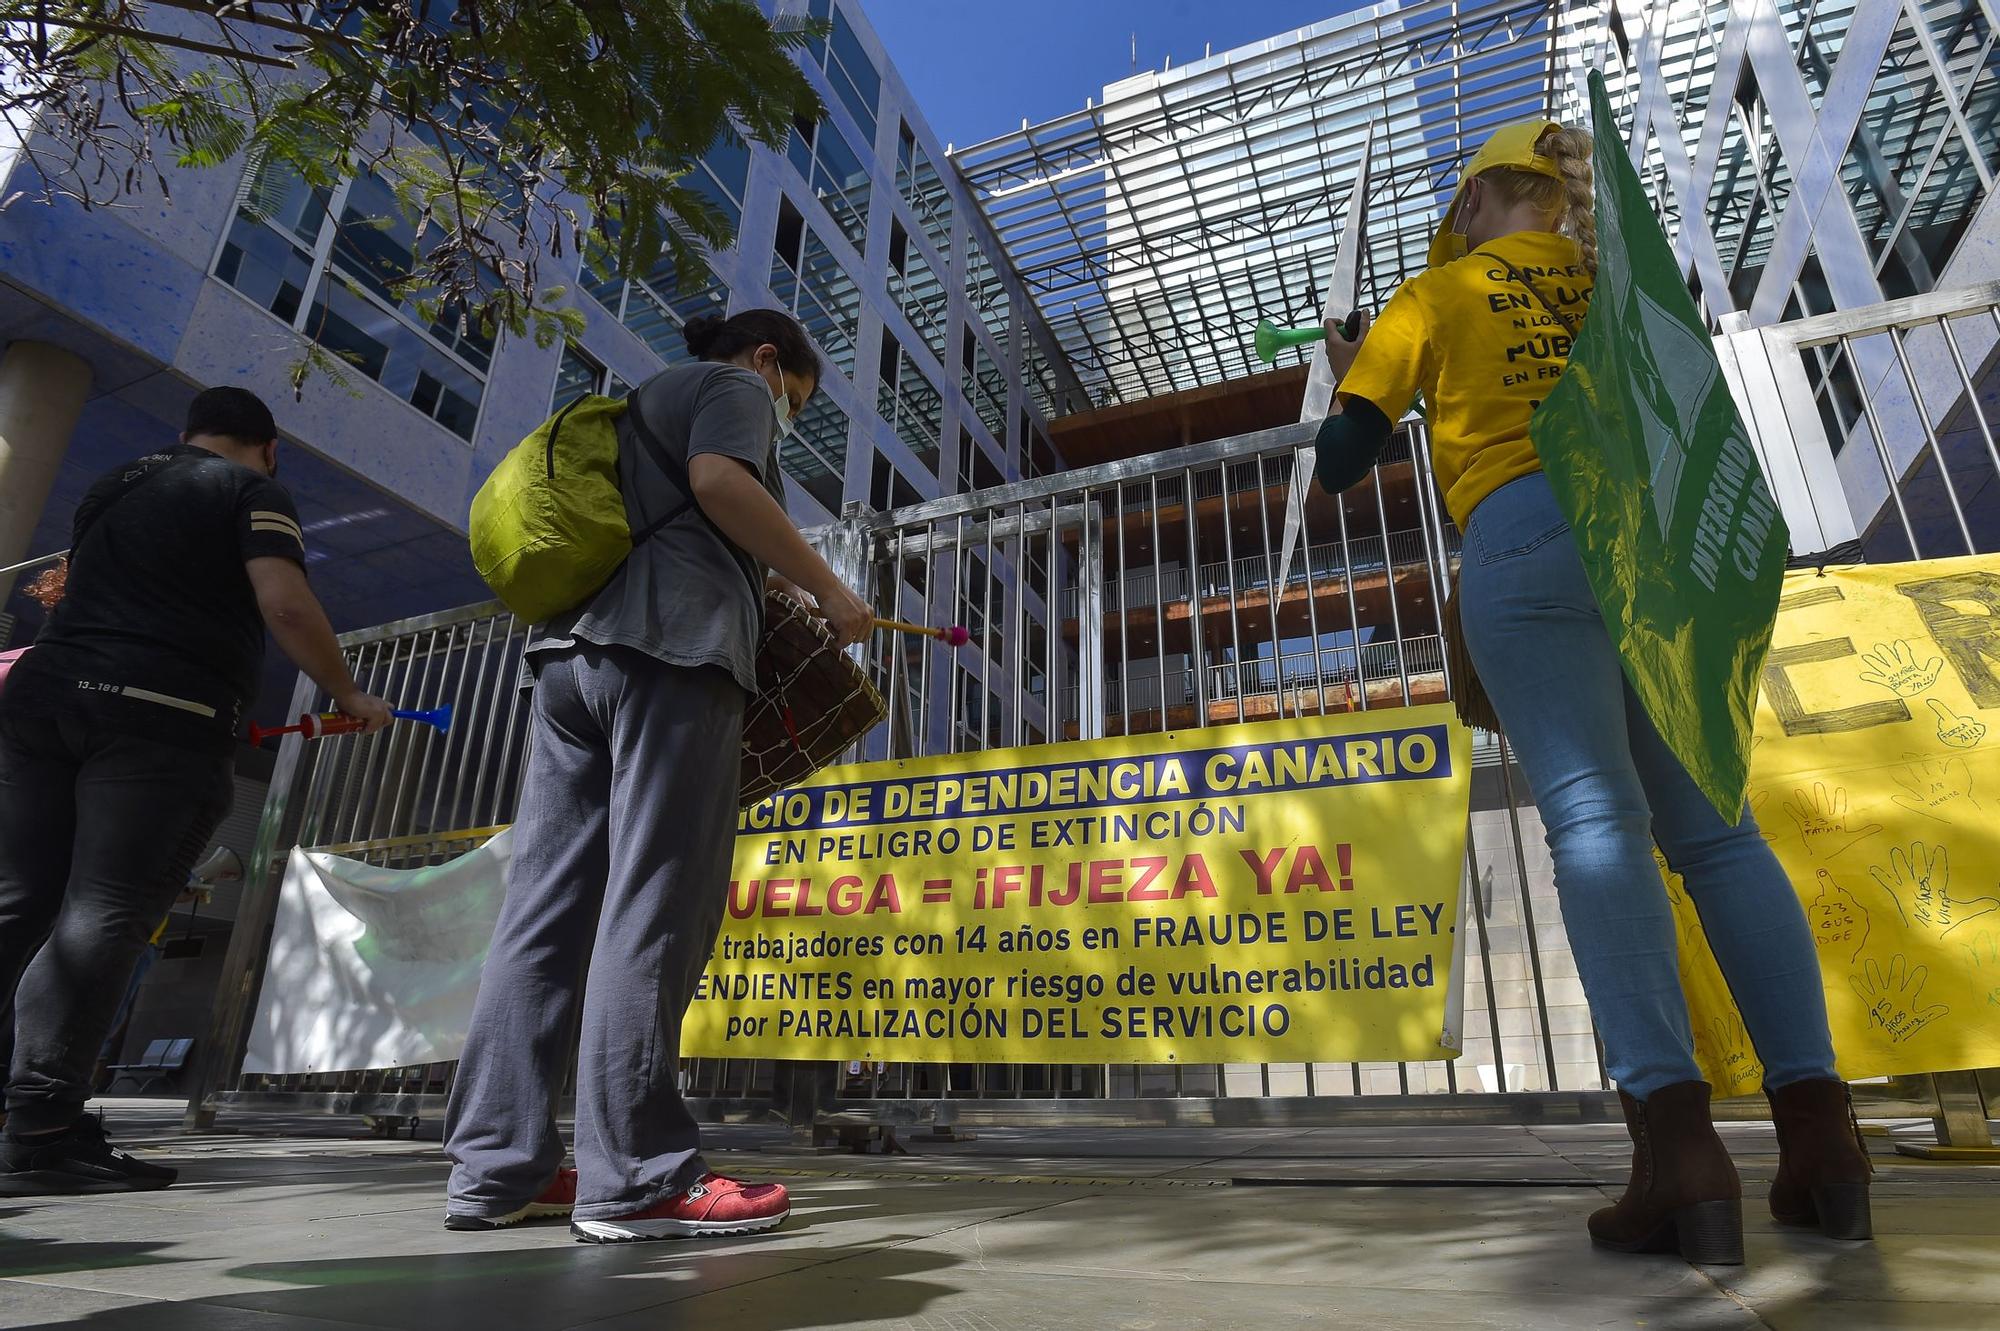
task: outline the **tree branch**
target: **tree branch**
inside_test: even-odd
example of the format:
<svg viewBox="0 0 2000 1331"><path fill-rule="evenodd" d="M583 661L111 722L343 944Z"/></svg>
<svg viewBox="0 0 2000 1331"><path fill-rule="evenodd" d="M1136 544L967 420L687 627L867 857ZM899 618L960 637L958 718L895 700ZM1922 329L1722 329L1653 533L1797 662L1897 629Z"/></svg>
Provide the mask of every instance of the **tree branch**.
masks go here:
<svg viewBox="0 0 2000 1331"><path fill-rule="evenodd" d="M147 0L151 5L204 15L221 24L241 23L296 35L344 40L341 34L327 28L317 27L296 20L259 13L252 6L232 0L220 4L210 3L206 0ZM294 10L298 6L286 5Z"/></svg>
<svg viewBox="0 0 2000 1331"><path fill-rule="evenodd" d="M297 65L289 59L222 45L119 25L78 18L40 18L30 13L0 13L0 23L36 24L44 30L51 27L126 39L134 42L185 50L247 63L295 71Z"/></svg>

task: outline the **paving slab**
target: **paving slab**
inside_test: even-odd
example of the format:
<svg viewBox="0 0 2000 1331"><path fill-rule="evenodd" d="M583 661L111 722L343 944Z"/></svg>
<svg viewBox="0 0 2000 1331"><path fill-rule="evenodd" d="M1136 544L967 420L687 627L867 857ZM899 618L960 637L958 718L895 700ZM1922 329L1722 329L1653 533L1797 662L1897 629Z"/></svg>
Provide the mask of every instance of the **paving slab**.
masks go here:
<svg viewBox="0 0 2000 1331"><path fill-rule="evenodd" d="M339 1120L237 1118L193 1138L177 1135L177 1114L112 1112L116 1140L183 1168L183 1183L158 1193L97 1198L0 1199L0 1326L119 1331L358 1331L516 1331L845 1328L914 1331L1332 1326L1526 1328L1629 1327L1660 1331L2000 1327L2000 1171L1906 1160L1877 1145L1876 1244L1842 1244L1776 1226L1763 1211L1761 1181L1774 1161L1768 1128L1726 1128L1747 1180L1748 1267L1700 1269L1670 1257L1631 1258L1592 1251L1582 1221L1621 1186L1630 1151L1616 1128L1472 1128L983 1132L976 1142L911 1144L909 1156L802 1151L771 1131L718 1133L715 1163L726 1171L784 1181L795 1193L795 1218L772 1236L612 1247L577 1245L560 1222L465 1236L441 1228L446 1162L436 1140L372 1139Z"/></svg>
<svg viewBox="0 0 2000 1331"><path fill-rule="evenodd" d="M1643 1296L1564 1300L1554 1304L1512 1304L1483 1293L1453 1291L1415 1292L1364 1285L1217 1284L1194 1278L1109 1281L1097 1276L1010 1271L965 1264L939 1269L900 1249L703 1296L669 1310L657 1309L600 1322L592 1331L653 1331L665 1327L724 1326L734 1331L788 1331L792 1328L835 1327L856 1331L1067 1331L1077 1328L1117 1328L1124 1331L1237 1331L1242 1328L1487 1328L1526 1331L1645 1326L1690 1331L1743 1331L1764 1326L1753 1314L1720 1296L1680 1301L1669 1321Z"/></svg>

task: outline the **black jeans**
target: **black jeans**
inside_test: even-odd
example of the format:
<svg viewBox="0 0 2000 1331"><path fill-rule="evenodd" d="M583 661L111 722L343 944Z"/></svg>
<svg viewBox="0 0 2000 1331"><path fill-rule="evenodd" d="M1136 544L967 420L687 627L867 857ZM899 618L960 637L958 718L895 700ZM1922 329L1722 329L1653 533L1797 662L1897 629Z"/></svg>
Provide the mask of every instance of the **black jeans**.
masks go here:
<svg viewBox="0 0 2000 1331"><path fill-rule="evenodd" d="M81 710L58 708L44 712L0 711L0 995L14 993L15 1045L5 1092L10 1133L65 1129L82 1115L96 1058L116 1016L135 963L230 804L233 783L231 757L130 735Z"/></svg>

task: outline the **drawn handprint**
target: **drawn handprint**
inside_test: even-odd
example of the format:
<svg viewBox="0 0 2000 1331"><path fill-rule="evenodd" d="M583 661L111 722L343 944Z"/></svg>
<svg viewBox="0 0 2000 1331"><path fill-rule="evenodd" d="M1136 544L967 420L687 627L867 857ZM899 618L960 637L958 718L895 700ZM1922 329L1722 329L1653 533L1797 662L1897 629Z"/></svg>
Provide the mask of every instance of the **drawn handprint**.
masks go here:
<svg viewBox="0 0 2000 1331"><path fill-rule="evenodd" d="M1883 1033L1891 1044L1900 1044L1912 1038L1928 1025L1950 1013L1944 1004L1921 1005L1922 991L1929 975L1925 966L1909 967L1905 957L1898 953L1892 960L1886 975L1875 960L1869 959L1862 974L1850 974L1850 985L1867 1009L1871 1025Z"/></svg>
<svg viewBox="0 0 2000 1331"><path fill-rule="evenodd" d="M1709 1046L1726 1077L1726 1084L1729 1088L1762 1081L1764 1071L1748 1035L1740 1014L1733 1013L1711 1019L1707 1032Z"/></svg>
<svg viewBox="0 0 2000 1331"><path fill-rule="evenodd" d="M1929 705L1938 721L1938 734L1941 741L1955 748L1971 748L1977 746L1987 734L1989 728L1976 718L1968 715L1962 715L1936 698L1929 700Z"/></svg>
<svg viewBox="0 0 2000 1331"><path fill-rule="evenodd" d="M1923 842L1914 842L1907 854L1899 847L1892 850L1889 869L1872 868L1874 880L1893 901L1906 927L1922 928L1942 938L1971 921L2000 909L2000 900L1992 897L1954 898L1950 892L1947 849L1941 845L1930 853Z"/></svg>
<svg viewBox="0 0 2000 1331"><path fill-rule="evenodd" d="M1992 930L1983 929L1959 940L1959 945L1972 966L1981 969L2000 968L2000 934Z"/></svg>
<svg viewBox="0 0 2000 1331"><path fill-rule="evenodd" d="M1883 830L1878 823L1856 829L1849 826L1848 794L1843 787L1835 787L1830 791L1824 783L1815 783L1810 797L1804 789L1796 790L1793 799L1787 802L1786 811L1798 826L1802 840L1809 855L1817 859L1829 859Z"/></svg>
<svg viewBox="0 0 2000 1331"><path fill-rule="evenodd" d="M1936 683L1944 664L1942 656L1934 656L1925 664L1919 665L1914 651L1908 642L1899 640L1891 644L1878 644L1874 652L1864 654L1862 660L1873 668L1859 676L1863 682L1878 684L1900 697L1909 698L1927 690Z"/></svg>
<svg viewBox="0 0 2000 1331"><path fill-rule="evenodd" d="M1976 812L1981 808L1973 793L1973 777L1965 760L1956 756L1938 759L1906 754L1908 765L1895 775L1896 782L1907 793L1893 797L1895 803L1911 812L1943 822L1952 822L1956 814L1969 810Z"/></svg>
<svg viewBox="0 0 2000 1331"><path fill-rule="evenodd" d="M1858 959L1870 931L1870 916L1850 891L1838 884L1825 869L1817 870L1819 895L1807 909L1807 917L1816 946L1845 951L1851 962Z"/></svg>

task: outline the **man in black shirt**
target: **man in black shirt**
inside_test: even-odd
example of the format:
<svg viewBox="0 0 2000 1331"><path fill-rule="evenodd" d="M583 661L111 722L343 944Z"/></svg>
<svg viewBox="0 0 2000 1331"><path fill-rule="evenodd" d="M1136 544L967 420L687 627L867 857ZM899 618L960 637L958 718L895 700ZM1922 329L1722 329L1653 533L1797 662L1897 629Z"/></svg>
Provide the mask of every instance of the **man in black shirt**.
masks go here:
<svg viewBox="0 0 2000 1331"><path fill-rule="evenodd" d="M269 409L247 390L217 387L195 397L180 444L117 469L94 484L75 514L67 588L40 635L0 688L0 994L14 992L16 1042L6 1087L6 1136L0 1143L0 1195L123 1191L167 1186L176 1174L110 1148L97 1122L83 1113L94 1063L135 962L230 803L235 732L260 672L266 626L289 657L371 732L390 720L386 703L360 691L305 576L302 532L290 496L275 483L277 431Z"/></svg>

